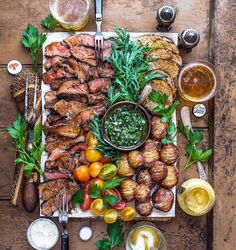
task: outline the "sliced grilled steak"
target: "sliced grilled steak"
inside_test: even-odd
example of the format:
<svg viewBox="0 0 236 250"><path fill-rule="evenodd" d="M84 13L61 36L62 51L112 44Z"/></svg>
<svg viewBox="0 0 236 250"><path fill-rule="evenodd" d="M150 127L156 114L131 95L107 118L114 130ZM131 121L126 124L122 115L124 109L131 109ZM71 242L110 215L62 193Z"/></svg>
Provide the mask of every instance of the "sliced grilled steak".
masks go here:
<svg viewBox="0 0 236 250"><path fill-rule="evenodd" d="M111 82L111 80L107 78L99 78L88 82L89 92L93 94L100 92L107 93L109 87Z"/></svg>
<svg viewBox="0 0 236 250"><path fill-rule="evenodd" d="M67 48L64 43L60 42L52 42L52 43L47 46L46 45L45 51L45 55L49 57L59 56L67 58L69 58L71 55L70 49Z"/></svg>
<svg viewBox="0 0 236 250"><path fill-rule="evenodd" d="M44 97L45 99L45 103L44 108L47 109L51 109L55 104L58 100L57 96L57 92L55 91L50 91L46 93Z"/></svg>
<svg viewBox="0 0 236 250"><path fill-rule="evenodd" d="M96 93L98 94L88 94L88 104L91 105L96 105L107 99L107 96L105 94L101 93Z"/></svg>
<svg viewBox="0 0 236 250"><path fill-rule="evenodd" d="M43 67L47 70L51 69L53 64L52 59L54 58L47 58L43 66L45 66Z"/></svg>
<svg viewBox="0 0 236 250"><path fill-rule="evenodd" d="M57 179L59 180L49 181L51 182L42 183L38 185L39 195L40 199L44 200L45 201L49 199L55 195L63 188L67 186L69 182L69 180L65 179Z"/></svg>
<svg viewBox="0 0 236 250"><path fill-rule="evenodd" d="M85 137L84 135L80 135L80 136L76 138L72 138L60 137L56 135L53 136L57 139L53 140L52 141L53 135L54 134L51 134L45 138L47 142L45 146L45 150L50 153L54 150L58 148L62 149L66 149L70 148L74 145L81 142L85 142ZM47 138L50 138L50 140L47 140Z"/></svg>
<svg viewBox="0 0 236 250"><path fill-rule="evenodd" d="M60 172L56 170L51 170L49 171L45 171L44 174L44 180L47 181L62 179L69 179L69 176L65 173Z"/></svg>
<svg viewBox="0 0 236 250"><path fill-rule="evenodd" d="M77 97L83 96L87 96L88 92L88 86L85 84L80 84L79 81L75 80L71 80L71 81L64 82L60 87L57 93L57 96L60 98L71 98L73 99Z"/></svg>
<svg viewBox="0 0 236 250"><path fill-rule="evenodd" d="M100 77L108 78L112 78L113 77L115 73L113 69L109 68L101 68L103 69L99 70L99 73Z"/></svg>
<svg viewBox="0 0 236 250"><path fill-rule="evenodd" d="M88 145L85 143L79 143L75 145L68 150L69 153L72 154L72 155L82 151L85 151Z"/></svg>
<svg viewBox="0 0 236 250"><path fill-rule="evenodd" d="M59 100L53 107L53 109L62 116L71 117L72 117L81 112L86 108L87 108L87 105L84 103L79 102L75 101L70 101L68 102L64 100Z"/></svg>
<svg viewBox="0 0 236 250"><path fill-rule="evenodd" d="M54 81L60 79L66 78L69 79L74 77L75 76L65 70L64 68L59 68L59 69L55 71L52 69L51 69L45 73L43 74L42 78L45 84L49 84L50 85L54 83L55 85Z"/></svg>
<svg viewBox="0 0 236 250"><path fill-rule="evenodd" d="M74 57L82 62L88 63L89 65L96 66L95 51L93 48L88 48L84 46L76 46L78 47L73 47L71 48L71 52Z"/></svg>

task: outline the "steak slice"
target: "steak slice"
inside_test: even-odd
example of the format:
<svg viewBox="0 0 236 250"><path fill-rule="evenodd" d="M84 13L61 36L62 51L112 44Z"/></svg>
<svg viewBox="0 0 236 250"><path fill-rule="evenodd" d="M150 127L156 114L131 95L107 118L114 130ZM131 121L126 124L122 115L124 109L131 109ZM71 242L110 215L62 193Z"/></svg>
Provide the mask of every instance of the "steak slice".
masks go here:
<svg viewBox="0 0 236 250"><path fill-rule="evenodd" d="M101 68L103 69L99 70L99 73L100 77L105 78L112 78L114 76L115 72L113 69L109 68Z"/></svg>
<svg viewBox="0 0 236 250"><path fill-rule="evenodd" d="M58 100L57 96L57 92L55 91L49 91L45 94L44 99L45 97L45 103L44 108L47 109L51 109L55 104Z"/></svg>
<svg viewBox="0 0 236 250"><path fill-rule="evenodd" d="M67 48L64 43L60 42L52 42L52 43L47 46L46 45L45 52L45 56L52 57L56 56L60 56L65 58L69 58L71 55L70 49Z"/></svg>
<svg viewBox="0 0 236 250"><path fill-rule="evenodd" d="M48 170L50 171L46 170L48 171L44 171L44 180L48 181L62 179L69 179L69 176L65 173L59 172L61 171L53 170Z"/></svg>
<svg viewBox="0 0 236 250"><path fill-rule="evenodd" d="M71 99L82 96L87 96L88 92L88 86L85 84L80 84L79 81L75 80L69 80L71 81L64 82L60 87L57 93L57 96L60 98L73 98Z"/></svg>
<svg viewBox="0 0 236 250"><path fill-rule="evenodd" d="M48 70L52 68L53 64L52 59L54 58L47 58L43 66L44 66L45 69Z"/></svg>
<svg viewBox="0 0 236 250"><path fill-rule="evenodd" d="M93 48L89 48L84 46L76 46L71 48L71 52L74 57L82 62L88 63L88 64L92 66L96 66L95 50Z"/></svg>
<svg viewBox="0 0 236 250"><path fill-rule="evenodd" d="M72 171L75 167L75 163L73 158L72 155L65 150L61 149L55 149L50 155L48 159L45 164L46 169L53 169L58 167L56 163L57 163L58 159L60 162L60 167L69 171Z"/></svg>
<svg viewBox="0 0 236 250"><path fill-rule="evenodd" d="M105 93L107 93L109 87L111 83L111 80L107 78L99 78L88 82L89 92L93 94L100 92Z"/></svg>
<svg viewBox="0 0 236 250"><path fill-rule="evenodd" d="M49 200L52 197L57 194L60 190L68 185L69 181L70 180L64 179L57 179L59 180L49 181L51 182L42 183L38 185L39 195L40 199L44 200L45 201Z"/></svg>
<svg viewBox="0 0 236 250"><path fill-rule="evenodd" d="M54 81L60 79L67 78L71 78L75 77L70 73L68 72L63 68L59 68L59 69L55 71L52 69L51 69L45 73L44 72L42 78L45 84L47 84L51 85L53 82Z"/></svg>
<svg viewBox="0 0 236 250"><path fill-rule="evenodd" d="M105 94L101 93L97 93L95 94L88 94L88 104L91 105L96 105L107 99L107 96Z"/></svg>
<svg viewBox="0 0 236 250"><path fill-rule="evenodd" d="M62 99L63 100L58 101L53 107L53 108L56 112L62 116L71 117L72 117L81 112L86 108L87 108L87 104L81 102L73 101L68 101L68 102Z"/></svg>

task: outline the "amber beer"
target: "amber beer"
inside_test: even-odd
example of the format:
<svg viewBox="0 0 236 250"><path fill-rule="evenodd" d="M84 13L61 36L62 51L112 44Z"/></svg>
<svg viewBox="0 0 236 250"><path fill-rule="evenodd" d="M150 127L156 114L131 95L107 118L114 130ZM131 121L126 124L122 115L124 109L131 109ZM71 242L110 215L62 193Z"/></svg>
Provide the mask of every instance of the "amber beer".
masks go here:
<svg viewBox="0 0 236 250"><path fill-rule="evenodd" d="M64 28L69 29L78 30L83 28L87 23L89 19L89 14L90 0L49 0L49 6L51 13L53 16Z"/></svg>
<svg viewBox="0 0 236 250"><path fill-rule="evenodd" d="M187 100L194 102L203 102L208 100L212 98L216 94L216 90L219 78L217 71L213 65L207 62L197 62L195 63L189 63L181 70L178 81L178 89L180 96Z"/></svg>

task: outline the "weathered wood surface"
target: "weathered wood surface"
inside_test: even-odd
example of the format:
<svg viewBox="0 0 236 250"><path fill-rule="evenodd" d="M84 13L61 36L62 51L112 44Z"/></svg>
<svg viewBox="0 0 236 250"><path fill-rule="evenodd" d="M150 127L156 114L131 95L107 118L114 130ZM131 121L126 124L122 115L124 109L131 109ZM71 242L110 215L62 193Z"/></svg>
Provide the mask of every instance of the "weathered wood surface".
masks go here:
<svg viewBox="0 0 236 250"><path fill-rule="evenodd" d="M218 201L215 207L213 217L209 216L208 223L206 216L195 218L186 215L177 208L177 214L175 218L167 222L155 222L164 232L170 249L194 249L198 250L211 249L235 249L236 238L234 234L235 222L235 158L234 154L235 150L235 110L235 75L235 17L236 6L233 0L226 1L200 0L196 1L178 0L163 1L157 0L106 0L104 4L104 18L103 31L110 31L116 26L125 26L130 31L138 32L145 31L155 31L156 23L155 17L157 8L163 4L170 4L177 7L179 12L173 27L173 32L180 32L189 26L198 29L201 34L201 40L199 45L191 54L183 55L184 63L200 59L207 60L215 53L215 63L219 66L222 79L221 89L215 99L215 159L209 165L210 175L215 187ZM29 224L38 217L38 211L28 215L22 208L13 208L10 204L10 189L13 177L14 167L14 153L9 150L10 142L6 129L15 118L16 110L9 94L9 83L11 78L7 73L5 67L9 60L15 58L26 64L31 64L30 57L20 43L21 31L25 29L29 21L39 26L40 20L48 14L48 1L30 0L19 1L13 0L8 2L0 0L1 7L0 14L0 49L1 53L0 62L0 158L0 250L9 249L13 250L24 249L30 249L26 239L26 231ZM89 221L72 220L69 225L71 250L95 249L94 242L101 238L106 230L105 222L97 221L92 222L95 232L93 240L86 244L81 242L76 234L81 225L89 223ZM213 121L211 105L209 105L209 115L202 119L193 119L194 126L205 128L206 141L209 128L210 134L210 143L213 143ZM181 176L180 183L185 179L197 176L196 169L191 169ZM95 31L93 8L91 6L91 16L88 26L83 30ZM181 154L180 166L184 160L184 140L180 137L179 142ZM213 7L215 1L216 17L212 25ZM126 229L129 230L133 223L125 223ZM213 42L211 48L214 53L210 53L210 37ZM211 220L214 224L212 232ZM54 249L60 249L59 244ZM122 246L116 249L125 249ZM208 145L205 140L204 146ZM226 15L226 10L230 13ZM193 106L188 102L187 105ZM213 171L213 162L215 166ZM215 24L215 32L213 28Z"/></svg>

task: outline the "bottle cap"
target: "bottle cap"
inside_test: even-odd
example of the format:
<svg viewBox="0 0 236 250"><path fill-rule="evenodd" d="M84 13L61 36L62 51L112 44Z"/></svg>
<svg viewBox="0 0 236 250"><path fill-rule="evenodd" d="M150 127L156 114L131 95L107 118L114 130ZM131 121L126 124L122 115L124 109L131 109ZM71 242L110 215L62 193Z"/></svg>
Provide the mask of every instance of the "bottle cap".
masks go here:
<svg viewBox="0 0 236 250"><path fill-rule="evenodd" d="M191 111L193 111L193 115L198 118L199 118L203 117L206 113L206 108L204 104L197 104L193 106L193 110Z"/></svg>
<svg viewBox="0 0 236 250"><path fill-rule="evenodd" d="M8 72L13 75L15 75L21 72L22 70L22 65L19 61L15 60L12 60L8 63L7 68Z"/></svg>

